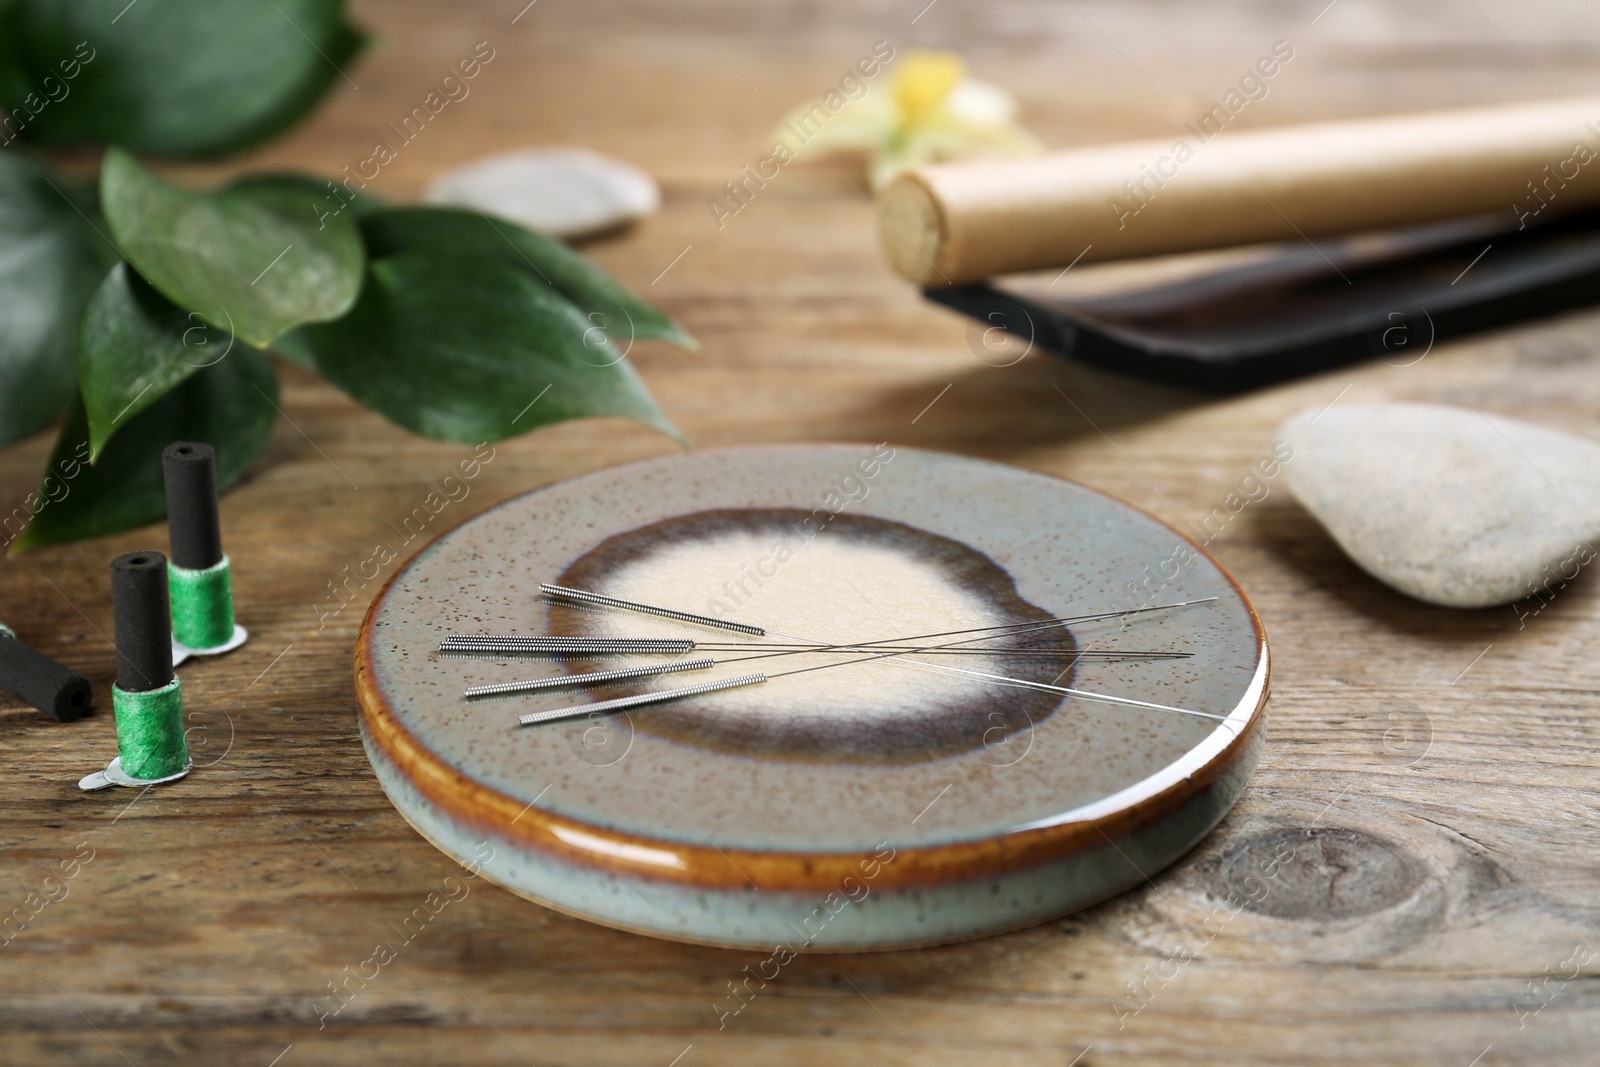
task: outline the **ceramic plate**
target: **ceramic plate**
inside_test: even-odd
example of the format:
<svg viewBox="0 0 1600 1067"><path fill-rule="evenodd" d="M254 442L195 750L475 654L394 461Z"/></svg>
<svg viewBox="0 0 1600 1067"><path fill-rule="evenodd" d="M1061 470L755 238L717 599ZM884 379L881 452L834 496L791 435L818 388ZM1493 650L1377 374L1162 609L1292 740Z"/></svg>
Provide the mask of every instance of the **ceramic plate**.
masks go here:
<svg viewBox="0 0 1600 1067"><path fill-rule="evenodd" d="M399 570L367 614L355 665L364 742L379 780L401 813L436 846L511 890L566 913L642 933L715 945L836 951L940 943L1015 928L1074 911L1144 881L1196 844L1234 804L1259 753L1268 681L1267 643L1255 613L1227 572L1187 538L1138 509L1069 482L997 464L888 446L761 446L677 455L594 472L517 497L446 534ZM716 667L623 685L467 701L467 686L670 661L672 656L580 661L440 655L439 640L451 632L693 638ZM755 673L768 682L632 711L523 728L519 714ZM764 637L552 601L538 592L543 581L766 628ZM855 644L857 648L773 655L775 649ZM878 652L867 641L919 651Z"/></svg>

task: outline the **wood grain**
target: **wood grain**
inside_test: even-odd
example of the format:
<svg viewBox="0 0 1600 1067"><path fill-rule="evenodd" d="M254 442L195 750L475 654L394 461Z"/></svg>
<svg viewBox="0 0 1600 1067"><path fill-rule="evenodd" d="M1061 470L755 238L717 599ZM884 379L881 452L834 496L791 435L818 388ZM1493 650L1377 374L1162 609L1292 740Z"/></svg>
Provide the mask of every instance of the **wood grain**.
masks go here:
<svg viewBox="0 0 1600 1067"><path fill-rule="evenodd" d="M9 702L0 707L7 773L0 827L0 908L56 895L0 948L0 1060L10 1063L761 1065L1506 1064L1593 1064L1600 1014L1597 593L1581 579L1536 615L1435 610L1378 586L1349 563L1279 486L1235 517L1211 547L1246 585L1274 640L1275 682L1265 760L1238 808L1203 846L1143 888L1064 921L968 945L878 956L798 959L720 1031L713 1005L759 956L656 942L564 918L481 883L406 939L396 929L456 868L406 826L376 787L356 734L351 652L370 584L342 611L330 592L469 450L407 436L296 368L283 367L285 412L267 452L223 507L247 647L183 671L199 770L180 787L82 796L73 783L115 750L110 710L65 727ZM1298 54L1242 126L1600 90L1589 5L1579 1L1265 2L1228 7L1161 2L970 2L737 4L706 1L357 3L379 44L311 124L253 158L178 175L203 182L248 165L333 171L355 162L477 40L498 50L471 92L384 170L373 191L404 200L451 162L523 143L576 143L636 161L663 179L665 209L637 231L590 246L598 261L675 313L705 344L698 354L641 345L635 362L698 447L771 440L883 440L993 458L1084 481L1182 524L1215 508L1294 411L1339 400L1461 403L1600 438L1600 312L1583 312L1438 347L1413 366L1368 365L1244 396L1219 398L1140 384L1036 354L1003 369L976 359L965 322L923 302L882 263L859 177L846 168L787 169L719 231L704 202L766 150L769 128L793 102L821 93L876 40L965 49L977 73L1016 90L1028 125L1055 147L1166 133L1219 96L1275 39L1291 40ZM165 544L156 528L10 560L0 574L0 618L108 691L113 672L106 565L117 552ZM631 423L559 426L506 444L430 534L551 479L674 447ZM48 433L0 454L0 501L31 490L48 449ZM1264 898L1244 906L1252 869L1287 853ZM381 941L397 951L366 984L348 979ZM318 1027L334 981L356 994ZM73 878L59 882L60 863L92 852Z"/></svg>

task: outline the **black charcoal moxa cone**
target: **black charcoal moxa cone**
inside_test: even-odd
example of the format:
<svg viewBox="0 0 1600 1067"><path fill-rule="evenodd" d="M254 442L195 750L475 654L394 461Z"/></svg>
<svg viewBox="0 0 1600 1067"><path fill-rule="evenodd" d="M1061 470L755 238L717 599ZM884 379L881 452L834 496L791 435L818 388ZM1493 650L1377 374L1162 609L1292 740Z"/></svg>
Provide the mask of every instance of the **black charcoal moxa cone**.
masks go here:
<svg viewBox="0 0 1600 1067"><path fill-rule="evenodd" d="M165 687L173 678L170 607L166 556L159 552L147 550L124 554L112 561L111 572L118 668L116 686L129 693L148 692Z"/></svg>
<svg viewBox="0 0 1600 1067"><path fill-rule="evenodd" d="M217 491L215 453L210 445L197 442L178 441L167 446L162 454L172 564L190 571L206 570L222 562L223 554Z"/></svg>
<svg viewBox="0 0 1600 1067"><path fill-rule="evenodd" d="M134 782L166 780L186 773L191 763L184 735L181 682L173 675L172 633L166 558L160 552L142 551L119 556L111 565L116 639L119 669L113 695L121 775Z"/></svg>
<svg viewBox="0 0 1600 1067"><path fill-rule="evenodd" d="M178 440L165 448L162 457L172 559L168 572L173 635L182 646L197 652L220 651L234 645L236 634L230 564L222 548L217 492L215 451L209 444Z"/></svg>
<svg viewBox="0 0 1600 1067"><path fill-rule="evenodd" d="M87 679L19 640L4 627L0 625L0 688L25 702L56 721L69 723L89 713L92 700L92 688Z"/></svg>

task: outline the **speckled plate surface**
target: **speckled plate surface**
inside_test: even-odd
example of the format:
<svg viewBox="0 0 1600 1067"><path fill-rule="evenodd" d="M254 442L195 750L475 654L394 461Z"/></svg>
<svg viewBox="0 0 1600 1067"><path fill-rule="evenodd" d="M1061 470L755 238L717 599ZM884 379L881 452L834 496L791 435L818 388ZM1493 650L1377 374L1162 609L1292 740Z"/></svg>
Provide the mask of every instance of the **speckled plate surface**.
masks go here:
<svg viewBox="0 0 1600 1067"><path fill-rule="evenodd" d="M401 813L436 846L515 892L573 915L652 935L720 945L838 951L938 943L1024 926L1103 900L1157 873L1212 829L1238 797L1260 749L1268 680L1267 644L1258 619L1231 577L1186 537L1137 509L1072 483L992 463L886 446L761 446L677 455L599 471L517 497L445 535L400 569L371 607L358 643L356 669L363 739L378 778ZM717 667L618 686L468 702L466 686L621 666L617 661L442 656L435 650L448 632L694 637ZM521 728L522 713L752 673L765 672L767 683L620 714ZM766 627L765 638L546 600L538 591L545 581ZM963 637L913 637L1138 609L1150 609L943 649ZM864 659L858 650L771 655L775 644L889 641L923 650ZM1186 652L1184 659L1118 655ZM1162 706L1106 702L1086 693Z"/></svg>

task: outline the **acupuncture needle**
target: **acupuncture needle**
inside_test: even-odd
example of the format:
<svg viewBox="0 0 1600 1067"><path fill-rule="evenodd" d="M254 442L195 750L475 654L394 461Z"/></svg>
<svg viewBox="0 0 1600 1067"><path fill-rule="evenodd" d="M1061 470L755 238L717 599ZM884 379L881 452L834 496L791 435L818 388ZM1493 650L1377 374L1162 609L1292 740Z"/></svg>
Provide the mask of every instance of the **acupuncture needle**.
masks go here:
<svg viewBox="0 0 1600 1067"><path fill-rule="evenodd" d="M944 664L908 659L896 654L891 661L898 665L926 668L937 671L945 671L981 677L998 684L1051 691L1128 706L1134 706L1202 717L1223 721L1227 717L1165 705L1079 690L1023 679L972 671ZM1048 627L1062 621L1092 621L1099 619L1136 614L1147 611L1170 609L1217 601L1219 597L1214 596L1191 601L1104 613L1084 619L1054 620L1048 623L1033 625L1024 630L998 636L1014 636L1018 633L1025 633ZM831 664L803 669L809 671L831 666L841 666L846 664ZM776 634L773 636L786 637L798 640L806 640L791 634ZM792 671L774 677L802 672ZM948 646L932 646L939 649ZM984 640L984 637L971 640ZM963 645L970 642L957 642Z"/></svg>
<svg viewBox="0 0 1600 1067"><path fill-rule="evenodd" d="M874 649L884 652L902 652L987 655L1006 654L1033 654L1039 652L1052 652L1063 657L1126 656L1161 658L1188 658L1192 653L1131 650L1094 650L970 649L961 647L981 642L1030 634L1057 626L1060 620L1008 625L1007 632L988 634L933 646L894 646L891 641L920 640L973 632L966 630L847 644L811 644L800 646L777 646L787 650L741 657L724 662L732 662L797 654L837 651L859 651ZM738 647L738 651L750 647L775 647L747 645Z"/></svg>
<svg viewBox="0 0 1600 1067"><path fill-rule="evenodd" d="M447 635L437 648L443 654L491 654L582 658L595 654L687 653L691 651L746 651L750 649L783 649L738 658L759 659L790 654L820 653L832 649L884 648L892 641L912 641L970 633L987 633L987 637L975 637L965 641L950 641L949 647L1024 635L1082 618L1070 617L1031 622L1013 622L895 638L828 645L819 641L806 641L800 645L773 643L764 646L749 640L737 645L703 645L684 638L559 637L555 635ZM1064 649L989 649L990 653L1057 654L1064 656L1128 656L1179 657L1190 653L1148 653L1134 649L1079 649L1072 654ZM1192 603L1208 603L1212 598L1138 609L1133 611L1151 611L1156 608L1181 608ZM927 651L923 648L898 648L893 651Z"/></svg>
<svg viewBox="0 0 1600 1067"><path fill-rule="evenodd" d="M1011 636L1018 636L1070 622L1093 621L1100 619L1157 610L1163 610L1214 601L1219 598L1213 597L1178 603L1071 617L1063 617L1039 622L1002 624L994 626L971 628L847 645L829 645L817 643L798 649L788 645L783 652L770 652L724 662L739 662L750 659L769 658L794 654L812 654L833 650L857 651L864 647L884 646L890 641L901 641L975 633L988 635L936 646L917 648L917 652L938 651L947 648ZM695 660L685 663L640 667L483 685L469 687L464 694L468 699L533 693L553 689L574 687L592 684L614 684L666 674L709 668L716 661ZM650 608L649 614L660 614L673 610L609 598L605 598L627 607ZM1154 653L1150 655L1165 657L1187 657L1188 653ZM518 642L534 642L541 639L533 636L509 639ZM773 647L747 643L736 648L741 651L746 647ZM1079 650L1080 659L1092 650ZM1115 655L1117 650L1099 650ZM483 651L505 651L484 647ZM581 638L570 638L573 642L586 640ZM586 592L579 590L565 590L574 593ZM942 665L927 664L936 669ZM704 691L696 687L696 695ZM593 642L606 639L586 639Z"/></svg>
<svg viewBox="0 0 1600 1067"><path fill-rule="evenodd" d="M885 651L838 663L824 664L768 675L760 673L694 686L663 690L586 704L529 713L519 716L519 726L537 725L590 714L607 713L642 707L764 683L770 680L889 657L899 657L901 653ZM1198 717L1225 723L1227 716L1082 690L975 672L962 671L999 683L1056 692L1094 701ZM935 668L961 670L941 665L927 664Z"/></svg>
<svg viewBox="0 0 1600 1067"><path fill-rule="evenodd" d="M766 631L760 627L612 597L584 590L579 590L548 583L541 583L540 590L545 596L588 604L617 608L663 617L686 623L745 633L754 636L765 636Z"/></svg>
<svg viewBox="0 0 1600 1067"><path fill-rule="evenodd" d="M602 654L653 654L690 652L695 649L696 643L690 639L585 638L522 637L503 635L451 635L442 640L438 650L442 653L492 653L534 655L555 657L580 657Z"/></svg>
<svg viewBox="0 0 1600 1067"><path fill-rule="evenodd" d="M762 627L733 622L586 591L541 582L540 591L553 599L563 599L649 614L695 624L737 631L761 637L767 636L767 631ZM1041 626L1093 621L1217 601L1219 597L1213 596L1184 602L1043 620ZM1031 623L1011 623L921 635L899 640L915 640L1035 625Z"/></svg>
<svg viewBox="0 0 1600 1067"><path fill-rule="evenodd" d="M613 652L646 650L642 646L671 643L674 639L575 637L551 635L450 635L441 642L440 651L481 652L501 652L519 650L546 652L585 647ZM891 641L916 641L947 636L1012 630L1014 634L996 633L996 637L1027 633L1069 623L1089 622L1158 610L1167 610L1216 601L1218 596L1183 602L1036 621L1001 624L864 642L834 644L800 639L799 644L818 649L868 647L887 644ZM690 614L614 598L604 597L612 606L670 617ZM798 646L786 643L761 645L751 642L735 646L724 646L720 650L743 650L747 648L792 648ZM687 639L678 639L676 648L655 648L650 651L688 651L701 647ZM581 590L563 590L563 595L580 593L590 597L600 597ZM563 589L555 586L541 586L542 589Z"/></svg>
<svg viewBox="0 0 1600 1067"><path fill-rule="evenodd" d="M518 681L471 686L463 693L468 699L525 694L557 689L629 682L666 674L708 669L719 664L727 665L752 660L807 654L824 654L835 649L810 647L800 649L723 659L701 658L640 667L623 668ZM1075 652L1041 650L1037 652L999 649L956 649L939 646L899 646L879 650L885 652L994 657L1012 652L1019 656L1047 655L1059 658L1188 658L1190 653L1166 652L1116 652L1109 650L1082 650ZM840 651L854 651L851 647L841 646Z"/></svg>
<svg viewBox="0 0 1600 1067"><path fill-rule="evenodd" d="M904 658L895 654L892 659L897 664L919 666L977 677L999 684L1065 694L1095 701L1208 718L1225 724L1227 716L1072 688L951 666ZM771 675L776 678L863 661L854 660L839 664L825 664ZM925 653L949 646L933 646L916 652ZM889 657L890 652L868 657L872 659ZM1184 606L1207 601L1193 601L1173 606Z"/></svg>
<svg viewBox="0 0 1600 1067"><path fill-rule="evenodd" d="M1200 717L1225 722L1228 716L1093 692L1089 691L974 671L943 665L927 664L942 669L976 676L995 682L1065 694L1095 701L1138 707ZM864 661L854 660L839 664L826 664L783 672L769 676L769 680ZM884 654L865 658L872 659L882 658L891 654ZM906 663L918 663L914 660L899 660Z"/></svg>
<svg viewBox="0 0 1600 1067"><path fill-rule="evenodd" d="M554 649L520 647L513 645L475 646L449 645L439 649L445 655L480 658L528 656L555 659L587 659L637 654L718 653L746 652L751 646L696 645L688 648L641 649L572 648ZM1159 659L1189 658L1193 653L1157 650L1106 649L995 648L958 647L942 649L936 654L943 655L1030 659L1076 658L1107 659L1126 658ZM729 662L794 655L817 654L838 650L851 651L861 648L899 652L925 652L928 646L878 643L860 643L835 645L765 646L769 651L722 661Z"/></svg>
<svg viewBox="0 0 1600 1067"><path fill-rule="evenodd" d="M521 726L540 725L569 718L628 710L764 683L776 679L900 655L893 652L884 652L832 664L824 664L767 675L760 673L699 685L658 691L580 705L529 713L519 716L518 721ZM1193 716L1225 723L1227 716L1102 694L993 675L981 675L989 680L1057 692L1095 701Z"/></svg>
<svg viewBox="0 0 1600 1067"><path fill-rule="evenodd" d="M847 645L780 646L785 650L738 657L720 662L735 663L750 660L835 651L859 651L865 648L883 646L879 651L992 656L1011 653L1029 655L1047 653L1072 659L1103 657L1188 658L1191 653L1108 650L1088 650L963 649L956 647L999 638L1022 635L1057 625L1052 621L1047 623L1005 624L1009 632L975 637L936 646L886 646L889 640L914 640L918 638L900 638ZM718 664L716 660L703 658L675 663L471 686L463 694L469 699L525 694L561 688L628 682L665 674L707 669ZM773 647L747 643L723 648L734 649ZM696 646L696 650L705 651L704 646ZM1020 624L1027 629L1015 630Z"/></svg>
<svg viewBox="0 0 1600 1067"><path fill-rule="evenodd" d="M747 643L724 647L733 650L761 647L793 648L798 647L819 651L838 649L853 650L864 648L889 649L892 641L912 641L971 633L982 633L986 635L934 646L914 647L906 650L919 652L948 649L980 642L1030 634L1056 627L1066 622L1092 621L1106 616L1096 615L1017 623L855 643L823 644L795 637L801 645L771 644L763 646ZM1072 652L1057 650L1064 655L1152 656L1165 658L1188 657L1192 653L1128 650L1101 650L1083 649ZM1132 610L1139 611L1175 608L1210 602L1218 598L1212 598ZM1019 649L978 649L979 654L1012 652L1025 653L1051 650Z"/></svg>
<svg viewBox="0 0 1600 1067"><path fill-rule="evenodd" d="M662 642L650 644L561 646L499 640L442 642L438 650L445 654L475 654L528 655L577 659L608 655L685 653L690 652L740 652L763 650L761 656L871 647L886 651L924 651L925 645L892 645L890 640L834 644L708 644L696 642ZM1180 658L1191 653L1159 650L1109 649L1075 649L1040 647L1002 647L998 648L950 648L948 654L963 654L1032 657L1133 657ZM990 640L1029 633L1020 631L972 640Z"/></svg>
<svg viewBox="0 0 1600 1067"><path fill-rule="evenodd" d="M532 725L584 714L620 710L722 691L740 686L763 683L769 679L763 673L714 683L654 692L568 708L531 713L518 718L521 725ZM565 598L731 629L745 626L680 611L543 583L540 590L549 596ZM932 637L1005 630L1013 632L995 635L992 639L1070 622L1083 622L1188 606L1220 599L1216 596L1189 601L1092 614L1080 617L1064 617L1037 624L1007 624L999 626L977 627L928 635ZM1051 690L1106 702L1221 720L1227 717L1207 713L1050 685ZM901 656L900 652L887 651L840 663L819 665L775 674L774 678L843 666L868 660ZM941 664L922 664L930 668L973 674L996 682L1031 687L1045 687L1044 683L964 671ZM758 627L745 627L742 632L761 631L756 636L765 636L766 631ZM862 646L838 646L847 650ZM963 644L972 642L952 642L948 644Z"/></svg>

